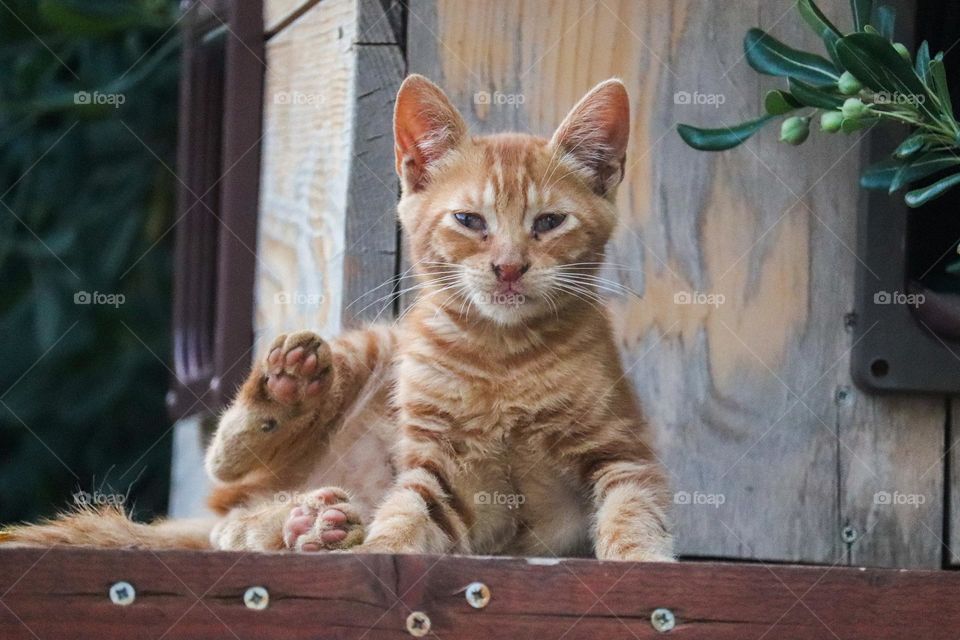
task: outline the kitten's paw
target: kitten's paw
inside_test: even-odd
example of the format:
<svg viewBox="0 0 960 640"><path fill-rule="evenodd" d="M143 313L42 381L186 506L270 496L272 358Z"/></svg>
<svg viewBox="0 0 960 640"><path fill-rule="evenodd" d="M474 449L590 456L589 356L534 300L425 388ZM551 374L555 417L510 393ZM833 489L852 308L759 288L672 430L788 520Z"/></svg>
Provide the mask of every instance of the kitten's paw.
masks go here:
<svg viewBox="0 0 960 640"><path fill-rule="evenodd" d="M290 334L284 334L277 337L268 352L265 364L268 393L273 400L284 405L292 405L308 400L319 398L329 389L332 377L332 353L328 344L316 334L304 331Z"/></svg>
<svg viewBox="0 0 960 640"><path fill-rule="evenodd" d="M283 537L286 548L302 552L310 552L347 549L363 542L364 530L359 512L349 501L348 495L340 489L333 486L312 491L295 507L291 511L283 526Z"/></svg>

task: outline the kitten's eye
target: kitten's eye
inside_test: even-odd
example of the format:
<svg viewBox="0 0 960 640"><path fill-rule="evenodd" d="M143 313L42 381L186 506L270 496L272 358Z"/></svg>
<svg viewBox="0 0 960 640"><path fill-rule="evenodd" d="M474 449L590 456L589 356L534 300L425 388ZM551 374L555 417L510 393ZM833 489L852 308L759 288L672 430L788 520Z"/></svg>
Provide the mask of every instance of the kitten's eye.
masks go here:
<svg viewBox="0 0 960 640"><path fill-rule="evenodd" d="M562 224L567 217L565 214L557 213L546 213L538 216L534 221L533 226L533 230L535 234L544 233L556 228Z"/></svg>
<svg viewBox="0 0 960 640"><path fill-rule="evenodd" d="M274 431L277 427L277 421L273 419L269 419L261 424L261 431L268 433Z"/></svg>
<svg viewBox="0 0 960 640"><path fill-rule="evenodd" d="M486 231L486 223L483 217L478 214L466 212L457 212L453 214L456 220L463 226L469 229L477 231Z"/></svg>

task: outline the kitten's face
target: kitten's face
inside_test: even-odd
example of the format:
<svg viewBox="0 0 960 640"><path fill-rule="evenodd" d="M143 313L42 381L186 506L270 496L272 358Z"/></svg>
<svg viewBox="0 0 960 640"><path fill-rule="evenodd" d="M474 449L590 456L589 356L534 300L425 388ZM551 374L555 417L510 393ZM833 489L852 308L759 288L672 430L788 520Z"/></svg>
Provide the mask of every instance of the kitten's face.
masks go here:
<svg viewBox="0 0 960 640"><path fill-rule="evenodd" d="M472 138L466 135L462 119L437 88L421 77L408 78L397 99L397 163L405 187L398 211L411 248L412 260L424 287L419 294L463 314L477 314L506 326L560 311L576 298L589 299L594 287L590 280L603 258L603 251L615 224L614 191L621 178L629 115L625 92L619 82L602 83L576 107L551 140L524 135L510 134Z"/></svg>

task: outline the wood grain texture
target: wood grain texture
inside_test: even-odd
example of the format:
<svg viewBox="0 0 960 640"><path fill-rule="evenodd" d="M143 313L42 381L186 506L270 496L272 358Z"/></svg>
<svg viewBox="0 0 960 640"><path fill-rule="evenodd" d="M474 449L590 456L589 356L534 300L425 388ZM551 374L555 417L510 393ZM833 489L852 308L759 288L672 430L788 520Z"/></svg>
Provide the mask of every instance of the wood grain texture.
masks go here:
<svg viewBox="0 0 960 640"><path fill-rule="evenodd" d="M926 530L941 531L943 405L937 398L877 398L856 392L848 374L851 337L843 321L852 304L858 258L854 255L861 137L817 136L800 149L777 144L775 126L735 150L722 154L697 153L684 145L674 131L678 122L715 126L756 117L764 91L778 82L755 74L744 61L741 42L746 27L758 25L796 46L819 50L817 39L795 14L791 0L730 2L670 1L633 2L591 1L491 3L415 0L409 8L408 67L439 81L479 134L513 128L548 135L578 98L594 84L613 75L623 78L633 98L632 138L620 200L623 223L610 248L611 275L639 292L643 298L612 300L626 366L655 426L657 444L679 495L674 517L679 552L686 555L918 567L940 566L940 541ZM923 504L885 506L874 501L878 492L923 496ZM840 24L848 24L846 1L819 2ZM849 524L858 538L848 545L840 535Z"/></svg>
<svg viewBox="0 0 960 640"><path fill-rule="evenodd" d="M394 96L404 74L404 61L396 30L399 7L379 0L329 0L312 6L268 41L263 183L260 226L261 249L258 274L256 330L258 338L271 337L281 332L309 328L328 336L375 315L377 305L365 309L364 294L390 279L396 271L397 228L394 209L399 190L393 167L391 123Z"/></svg>
<svg viewBox="0 0 960 640"><path fill-rule="evenodd" d="M328 336L339 333L345 244L345 216L353 141L354 90L356 54L351 50L357 22L357 0L328 0L317 5L267 42L267 71L265 83L265 115L258 247L257 308L255 324L259 352L277 333L310 328Z"/></svg>
<svg viewBox="0 0 960 640"><path fill-rule="evenodd" d="M834 396L837 408L836 430L839 438L838 454L840 474L840 527L852 527L858 539L847 547L847 560L851 563L880 566L941 567L947 552L942 537L945 517L944 490L944 432L946 425L946 400L941 397L913 395L878 396L864 394L851 384L849 360L851 341L846 344L841 365L835 369ZM869 158L869 138L860 144L840 139L830 153L811 160L823 167L814 173L826 177L810 194L815 196L810 208L817 214L817 224L828 232L822 242L843 243L839 248L847 261L836 261L841 271L825 264L823 282L842 275L843 301L850 308L857 269L864 278L872 278L883 267L867 264L852 254L856 246L855 209L867 205L867 193L855 190L859 170ZM915 1L897 3L897 40L910 43L913 37ZM850 176L829 167L848 147L862 159ZM829 6L838 24L849 24L847 3L837 2ZM776 7L787 11L792 3L784 0Z"/></svg>
<svg viewBox="0 0 960 640"><path fill-rule="evenodd" d="M394 315L388 299L378 304L378 299L393 292L389 283L397 268L398 225L396 219L396 202L399 196L399 185L394 166L392 120L395 97L404 76L404 56L391 22L379 0L359 0L357 37L352 50L356 56L354 84L353 149L345 214L345 241L342 324L346 328L376 319L390 320Z"/></svg>
<svg viewBox="0 0 960 640"><path fill-rule="evenodd" d="M952 638L960 621L960 609L954 606L960 583L960 574L952 572L861 570L841 568L684 563L647 565L586 560L542 561L423 556L307 555L37 549L0 551L0 636L6 640L45 638L104 639L140 637L208 640L215 637L289 639L408 638L405 620L412 611L421 611L431 619L431 637L450 639L525 638L660 638L649 622L653 609L667 607L675 614L677 637L718 640L765 637L789 640L874 640L914 638L929 640ZM465 586L479 579L491 589L491 601L485 609L471 609L464 597ZM133 584L137 599L125 608L109 602L108 588L119 579ZM258 612L243 607L243 592L255 584L269 589L270 605Z"/></svg>
<svg viewBox="0 0 960 640"><path fill-rule="evenodd" d="M264 32L269 33L279 29L286 22L306 5L315 2L315 0L265 0L263 9L264 19Z"/></svg>

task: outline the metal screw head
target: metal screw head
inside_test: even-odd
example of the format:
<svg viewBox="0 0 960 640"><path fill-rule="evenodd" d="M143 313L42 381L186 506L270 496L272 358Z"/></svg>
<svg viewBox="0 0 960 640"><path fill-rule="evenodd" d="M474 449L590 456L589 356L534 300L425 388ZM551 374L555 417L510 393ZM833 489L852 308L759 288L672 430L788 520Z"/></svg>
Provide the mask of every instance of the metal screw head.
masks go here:
<svg viewBox="0 0 960 640"><path fill-rule="evenodd" d="M112 585L109 590L109 597L114 604L121 606L126 606L132 604L136 598L136 592L134 587L129 582L121 581Z"/></svg>
<svg viewBox="0 0 960 640"><path fill-rule="evenodd" d="M656 608L651 615L651 624L656 631L663 633L670 631L675 627L675 616L671 610L664 608Z"/></svg>
<svg viewBox="0 0 960 640"><path fill-rule="evenodd" d="M406 627L411 636L420 637L426 636L430 632L431 626L431 622L429 618L425 613L418 611L413 611L408 615L406 622Z"/></svg>
<svg viewBox="0 0 960 640"><path fill-rule="evenodd" d="M858 532L854 527L850 526L845 526L841 532L841 537L844 542L849 544L855 542L858 536Z"/></svg>
<svg viewBox="0 0 960 640"><path fill-rule="evenodd" d="M243 598L244 603L247 608L255 610L265 610L269 605L269 593L266 588L259 586L252 586L245 591Z"/></svg>
<svg viewBox="0 0 960 640"><path fill-rule="evenodd" d="M491 593L488 587L483 582L473 582L465 589L465 596L468 603L474 608L479 609L486 607L490 600Z"/></svg>

